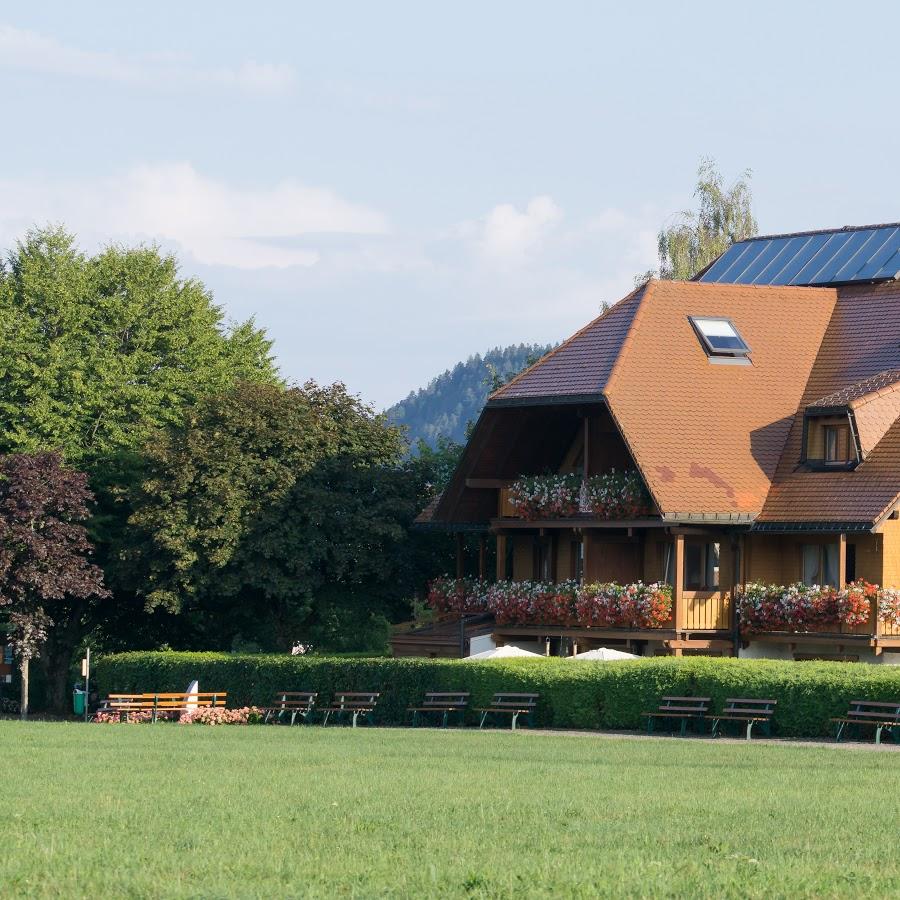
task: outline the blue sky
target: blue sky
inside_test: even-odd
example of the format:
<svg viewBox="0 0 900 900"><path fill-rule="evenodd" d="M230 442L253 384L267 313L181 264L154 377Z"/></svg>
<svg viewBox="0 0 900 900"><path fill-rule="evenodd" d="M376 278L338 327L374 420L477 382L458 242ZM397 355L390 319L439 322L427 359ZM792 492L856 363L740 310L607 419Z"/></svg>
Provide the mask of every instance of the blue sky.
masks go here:
<svg viewBox="0 0 900 900"><path fill-rule="evenodd" d="M634 275L655 263L655 231L689 203L699 157L710 154L729 178L752 167L755 209L763 232L900 220L900 123L896 114L900 64L887 42L900 25L900 7L886 3L468 3L240 4L220 1L145 5L52 3L7 5L0 14L0 93L4 97L0 168L0 247L10 248L31 224L62 220L89 250L110 241L155 241L178 254L184 273L202 278L234 319L254 314L272 335L282 372L291 379L341 380L378 407L391 403L463 357L501 343L560 340L630 289Z"/></svg>

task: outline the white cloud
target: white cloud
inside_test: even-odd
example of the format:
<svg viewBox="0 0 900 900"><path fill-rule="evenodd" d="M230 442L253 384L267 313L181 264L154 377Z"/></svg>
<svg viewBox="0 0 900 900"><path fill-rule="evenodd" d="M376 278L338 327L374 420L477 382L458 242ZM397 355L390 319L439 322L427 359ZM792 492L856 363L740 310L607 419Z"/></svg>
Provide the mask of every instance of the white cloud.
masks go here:
<svg viewBox="0 0 900 900"><path fill-rule="evenodd" d="M169 88L182 88L189 86L234 88L256 94L276 94L292 89L296 82L296 73L290 65L247 61L235 67L204 67L195 65L189 60L174 55L136 56L132 57L106 51L86 50L65 44L54 38L33 31L0 24L0 67L72 77L96 79L118 83Z"/></svg>
<svg viewBox="0 0 900 900"><path fill-rule="evenodd" d="M539 196L530 200L522 213L511 204L503 204L494 207L484 219L480 247L485 256L499 262L520 262L544 240L562 218L562 211L549 196Z"/></svg>
<svg viewBox="0 0 900 900"><path fill-rule="evenodd" d="M294 180L286 180L267 188L240 189L199 174L189 163L143 165L118 175L91 180L53 182L21 180L0 181L0 194L5 198L0 210L0 238L9 244L35 222L61 221L86 243L150 239L176 245L199 263L249 269L315 265L320 253L309 245L314 235L381 235L390 232L387 220L380 212L345 200L330 190L306 186Z"/></svg>

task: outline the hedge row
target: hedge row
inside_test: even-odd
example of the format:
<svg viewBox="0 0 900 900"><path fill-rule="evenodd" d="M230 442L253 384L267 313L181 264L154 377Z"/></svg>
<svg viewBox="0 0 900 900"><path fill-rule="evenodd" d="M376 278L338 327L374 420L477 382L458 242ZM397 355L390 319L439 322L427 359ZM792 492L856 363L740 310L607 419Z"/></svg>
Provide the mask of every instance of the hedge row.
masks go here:
<svg viewBox="0 0 900 900"><path fill-rule="evenodd" d="M495 691L533 691L541 694L537 724L542 727L592 729L635 729L643 727L642 711L654 708L663 694L709 696L718 710L726 697L777 698L775 725L780 735L815 737L831 734L830 718L846 712L851 699L900 700L900 667L845 663L696 658L655 658L634 662L594 662L557 659L490 661L486 662L400 658L355 659L212 653L139 652L106 656L97 662L95 675L100 692L181 691L196 677L202 691L227 690L229 707L269 704L279 690L316 690L326 700L337 690L381 690L377 720L386 725L406 722L406 708L419 702L427 690L469 690L473 708L487 704Z"/></svg>

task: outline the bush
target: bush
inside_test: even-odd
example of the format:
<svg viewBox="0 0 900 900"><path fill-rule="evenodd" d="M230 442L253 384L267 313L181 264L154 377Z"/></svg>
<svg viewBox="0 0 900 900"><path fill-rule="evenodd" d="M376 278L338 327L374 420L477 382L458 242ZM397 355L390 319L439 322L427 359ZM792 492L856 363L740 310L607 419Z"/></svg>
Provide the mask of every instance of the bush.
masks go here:
<svg viewBox="0 0 900 900"><path fill-rule="evenodd" d="M406 707L419 703L427 690L469 690L472 694L472 708L486 705L495 691L533 691L541 694L536 723L542 727L593 729L638 729L645 725L640 713L656 707L662 694L712 696L714 709L720 709L726 697L772 698L779 701L774 722L779 735L817 737L831 734L830 717L844 714L854 698L891 701L900 698L900 667L842 663L698 658L653 658L639 661L597 662L552 659L487 661L305 657L211 653L135 652L102 657L96 665L96 680L101 692L182 691L193 678L199 679L202 690L228 691L228 707L267 706L279 690L317 690L323 703L337 690L381 690L382 696L375 719L382 724L401 724L407 721Z"/></svg>

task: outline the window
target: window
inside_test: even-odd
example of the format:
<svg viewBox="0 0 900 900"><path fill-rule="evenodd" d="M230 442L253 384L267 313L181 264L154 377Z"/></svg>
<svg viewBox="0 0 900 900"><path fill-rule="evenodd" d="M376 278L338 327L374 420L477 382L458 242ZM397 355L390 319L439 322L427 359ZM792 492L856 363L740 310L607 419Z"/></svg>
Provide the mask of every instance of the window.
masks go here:
<svg viewBox="0 0 900 900"><path fill-rule="evenodd" d="M717 590L719 586L719 567L720 547L719 543L702 543L686 542L684 550L685 555L684 564L684 588L690 590Z"/></svg>
<svg viewBox="0 0 900 900"><path fill-rule="evenodd" d="M729 319L716 317L696 317L690 316L689 320L697 333L707 353L711 357L737 358L741 359L747 357L750 352L750 348L739 334L734 324Z"/></svg>
<svg viewBox="0 0 900 900"><path fill-rule="evenodd" d="M666 584L670 585L674 585L675 581L675 548L672 542L659 545L662 551L661 566L661 581Z"/></svg>
<svg viewBox="0 0 900 900"><path fill-rule="evenodd" d="M825 463L832 465L843 465L849 461L849 427L845 425L825 425L824 430L824 437Z"/></svg>
<svg viewBox="0 0 900 900"><path fill-rule="evenodd" d="M835 587L839 584L839 544L809 544L802 546L802 582L807 585L827 585Z"/></svg>

